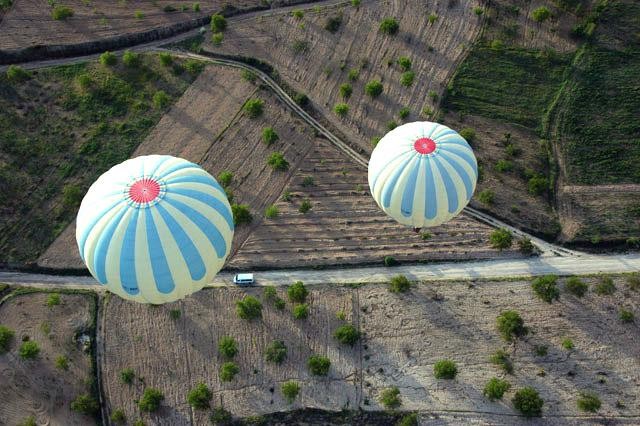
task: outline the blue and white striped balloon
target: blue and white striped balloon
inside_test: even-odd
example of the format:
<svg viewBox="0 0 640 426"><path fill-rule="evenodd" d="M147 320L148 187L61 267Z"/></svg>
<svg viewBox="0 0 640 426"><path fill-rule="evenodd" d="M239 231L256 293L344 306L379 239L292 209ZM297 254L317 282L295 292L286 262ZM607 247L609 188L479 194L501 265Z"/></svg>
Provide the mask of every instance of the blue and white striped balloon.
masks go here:
<svg viewBox="0 0 640 426"><path fill-rule="evenodd" d="M224 190L211 175L195 164L172 156L152 155L133 158L115 166L102 175L89 189L81 204L77 219L76 238L81 256L93 276L110 291L126 299L144 303L160 304L178 300L200 289L218 273L230 251L234 229L232 212Z"/></svg>
<svg viewBox="0 0 640 426"><path fill-rule="evenodd" d="M448 221L460 213L470 200L474 192L477 180L477 161L469 144L455 131L441 124L429 122L413 122L400 126L388 133L379 141L370 158L368 170L368 179L371 192L378 205L390 216L401 224L418 228L436 226Z"/></svg>

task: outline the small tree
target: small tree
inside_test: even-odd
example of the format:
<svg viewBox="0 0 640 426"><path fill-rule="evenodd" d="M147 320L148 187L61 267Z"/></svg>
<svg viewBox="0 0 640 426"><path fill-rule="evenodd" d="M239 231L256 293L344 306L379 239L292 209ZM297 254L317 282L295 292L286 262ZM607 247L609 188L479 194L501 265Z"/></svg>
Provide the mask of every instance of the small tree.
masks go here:
<svg viewBox="0 0 640 426"><path fill-rule="evenodd" d="M143 393L143 394L138 403L139 409L144 412L154 412L158 410L164 397L163 393L159 390L155 388L146 388Z"/></svg>
<svg viewBox="0 0 640 426"><path fill-rule="evenodd" d="M303 303L305 302L309 292L302 281L297 281L292 285L287 288L287 294L290 301L296 303Z"/></svg>
<svg viewBox="0 0 640 426"><path fill-rule="evenodd" d="M55 20L65 20L73 16L74 12L72 8L66 6L58 5L59 6L55 6L52 10L52 18Z"/></svg>
<svg viewBox="0 0 640 426"><path fill-rule="evenodd" d="M276 142L279 138L278 134L277 134L273 128L274 127L267 127L263 129L262 134L262 139L264 143L268 146Z"/></svg>
<svg viewBox="0 0 640 426"><path fill-rule="evenodd" d="M261 318L262 314L262 305L259 300L252 296L247 295L241 300L236 302L236 310L237 314L240 318L250 320L254 319Z"/></svg>
<svg viewBox="0 0 640 426"><path fill-rule="evenodd" d="M110 417L111 422L117 424L125 424L126 422L126 417L125 413L123 409L117 409L112 412L112 413Z"/></svg>
<svg viewBox="0 0 640 426"><path fill-rule="evenodd" d="M552 303L554 299L555 300L559 300L560 292L556 284L558 276L554 275L545 275L547 276L539 277L533 280L532 284L532 288L534 292L539 298L548 303Z"/></svg>
<svg viewBox="0 0 640 426"><path fill-rule="evenodd" d="M531 387L525 387L525 388L518 390L515 394L512 400L514 406L524 417L537 417L541 416L544 402L535 389Z"/></svg>
<svg viewBox="0 0 640 426"><path fill-rule="evenodd" d="M398 275L391 278L388 288L390 292L396 293L401 292L399 293L404 293L410 290L411 284L406 276L402 275Z"/></svg>
<svg viewBox="0 0 640 426"><path fill-rule="evenodd" d="M308 360L307 365L310 371L313 375L322 376L326 376L329 371L331 363L327 357L318 355L312 355Z"/></svg>
<svg viewBox="0 0 640 426"><path fill-rule="evenodd" d="M222 407L217 407L213 409L213 413L210 417L210 421L213 425L220 426L225 426L230 425L233 419L231 413Z"/></svg>
<svg viewBox="0 0 640 426"><path fill-rule="evenodd" d="M170 102L170 98L167 94L167 93L162 90L158 90L153 96L152 100L153 104L156 109L164 109L168 106Z"/></svg>
<svg viewBox="0 0 640 426"><path fill-rule="evenodd" d="M508 310L501 313L497 318L497 328L501 335L505 340L510 342L519 337L525 336L528 332L527 328L524 325L524 321L518 312L512 310Z"/></svg>
<svg viewBox="0 0 640 426"><path fill-rule="evenodd" d="M132 383L135 376L134 370L130 368L124 368L120 373L120 378L122 382L126 384L130 384Z"/></svg>
<svg viewBox="0 0 640 426"><path fill-rule="evenodd" d="M411 60L407 57L400 57L397 61L398 64L403 71L409 71L411 68L412 64Z"/></svg>
<svg viewBox="0 0 640 426"><path fill-rule="evenodd" d="M387 388L381 391L380 396L380 401L383 406L387 409L394 409L400 407L401 404L400 391L398 387L394 386L395 387Z"/></svg>
<svg viewBox="0 0 640 426"><path fill-rule="evenodd" d="M545 6L540 6L532 11L532 19L537 22L542 22L550 18L551 16L551 11Z"/></svg>
<svg viewBox="0 0 640 426"><path fill-rule="evenodd" d="M240 204L233 204L231 205L234 224L239 225L251 223L253 219L253 217L249 210L248 206L243 204L239 205Z"/></svg>
<svg viewBox="0 0 640 426"><path fill-rule="evenodd" d="M347 104L343 103L337 103L334 107L334 111L338 116L342 117L346 116L349 110L349 106Z"/></svg>
<svg viewBox="0 0 640 426"><path fill-rule="evenodd" d="M130 68L135 68L139 66L140 64L140 55L135 53L128 50L123 54L122 60L125 66L129 67Z"/></svg>
<svg viewBox="0 0 640 426"><path fill-rule="evenodd" d="M495 196L494 192L489 189L485 189L478 194L478 200L483 204L488 206L493 204L494 202Z"/></svg>
<svg viewBox="0 0 640 426"><path fill-rule="evenodd" d="M454 361L444 359L446 360L437 361L434 365L434 374L435 378L440 379L454 379L457 374L457 367Z"/></svg>
<svg viewBox="0 0 640 426"><path fill-rule="evenodd" d="M203 383L198 383L196 387L189 391L187 397L187 401L190 405L196 409L208 409L210 405L210 401L213 395L210 389Z"/></svg>
<svg viewBox="0 0 640 426"><path fill-rule="evenodd" d="M281 390L283 395L289 404L292 404L298 394L300 390L300 386L297 382L293 381L289 381L281 384Z"/></svg>
<svg viewBox="0 0 640 426"><path fill-rule="evenodd" d="M487 383L484 388L483 393L490 401L501 399L506 391L510 389L511 386L509 382L500 379L493 376Z"/></svg>
<svg viewBox="0 0 640 426"><path fill-rule="evenodd" d="M334 338L343 344L347 344L352 346L359 340L360 334L358 330L351 324L344 324L337 328L334 333Z"/></svg>
<svg viewBox="0 0 640 426"><path fill-rule="evenodd" d="M279 212L278 208L274 205L269 205L265 210L265 217L269 219L273 219L277 217L279 213Z"/></svg>
<svg viewBox="0 0 640 426"><path fill-rule="evenodd" d="M40 351L39 345L34 341L28 340L30 341L24 341L21 345L19 349L19 354L22 359L27 360L35 359L39 355Z"/></svg>
<svg viewBox="0 0 640 426"><path fill-rule="evenodd" d="M10 344L15 334L13 330L3 325L0 325L0 354L7 352L9 350Z"/></svg>
<svg viewBox="0 0 640 426"><path fill-rule="evenodd" d="M114 66L117 62L117 58L115 54L111 52L107 51L102 54L101 54L99 58L99 62L103 65L108 66Z"/></svg>
<svg viewBox="0 0 640 426"><path fill-rule="evenodd" d="M88 394L81 394L72 401L70 405L71 410L76 412L90 416L94 415L98 412L100 408L97 400Z"/></svg>
<svg viewBox="0 0 640 426"><path fill-rule="evenodd" d="M531 255L535 251L535 247L532 242L530 238L526 237L523 238L518 240L518 248L520 252L526 255Z"/></svg>
<svg viewBox="0 0 640 426"><path fill-rule="evenodd" d="M597 394L590 392L581 392L579 397L577 400L577 407L582 411L594 413L598 411L601 406L601 402Z"/></svg>
<svg viewBox="0 0 640 426"><path fill-rule="evenodd" d="M219 374L222 381L228 382L233 380L235 376L239 373L239 367L233 362L225 362L220 368L220 372Z"/></svg>
<svg viewBox="0 0 640 426"><path fill-rule="evenodd" d="M213 33L217 33L222 32L227 28L227 23L225 17L219 14L214 14L211 18L211 22L210 26Z"/></svg>
<svg viewBox="0 0 640 426"><path fill-rule="evenodd" d="M272 167L273 170L278 171L286 171L289 167L289 163L284 157L282 153L278 152L274 152L268 157L267 164Z"/></svg>
<svg viewBox="0 0 640 426"><path fill-rule="evenodd" d="M352 85L348 83L343 83L340 87L339 91L342 98L347 99L350 97L353 91Z"/></svg>
<svg viewBox="0 0 640 426"><path fill-rule="evenodd" d="M490 234L490 243L492 247L497 249L501 251L511 247L513 242L513 237L510 231L503 228L495 230Z"/></svg>
<svg viewBox="0 0 640 426"><path fill-rule="evenodd" d="M414 82L415 74L413 71L407 71L401 75L400 83L404 86L407 87L411 86Z"/></svg>
<svg viewBox="0 0 640 426"><path fill-rule="evenodd" d="M264 101L258 98L254 98L248 100L243 107L243 109L247 114L251 118L256 118L263 114L264 106Z"/></svg>
<svg viewBox="0 0 640 426"><path fill-rule="evenodd" d="M218 182L219 182L221 186L226 187L230 185L233 179L233 175L231 172L227 171L222 171L218 176Z"/></svg>
<svg viewBox="0 0 640 426"><path fill-rule="evenodd" d="M236 341L233 337L227 336L223 336L218 343L218 351L220 355L227 359L232 359L236 355L238 351Z"/></svg>
<svg viewBox="0 0 640 426"><path fill-rule="evenodd" d="M382 94L383 90L383 86L381 82L378 80L372 80L366 84L365 89L365 93L370 96L370 97L375 98Z"/></svg>
<svg viewBox="0 0 640 426"><path fill-rule="evenodd" d="M306 319L308 316L309 305L307 304L299 304L295 306L294 307L292 312L294 319Z"/></svg>
<svg viewBox="0 0 640 426"><path fill-rule="evenodd" d="M399 29L399 23L393 18L385 18L381 23L379 29L382 33L389 35L394 35L398 33Z"/></svg>
<svg viewBox="0 0 640 426"><path fill-rule="evenodd" d="M286 359L287 355L287 348L283 341L274 341L266 348L265 355L266 360L277 364L281 364Z"/></svg>

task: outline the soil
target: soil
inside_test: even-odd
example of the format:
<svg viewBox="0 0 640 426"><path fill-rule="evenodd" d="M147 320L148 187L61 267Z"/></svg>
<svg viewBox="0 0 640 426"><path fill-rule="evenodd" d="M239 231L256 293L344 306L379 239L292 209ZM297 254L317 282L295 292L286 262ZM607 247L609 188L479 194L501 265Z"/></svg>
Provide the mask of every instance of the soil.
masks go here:
<svg viewBox="0 0 640 426"><path fill-rule="evenodd" d="M0 323L14 330L15 334L9 352L0 355L0 425L15 425L33 415L39 425L84 425L95 424L92 418L70 411L70 403L80 394L89 393L94 379L91 355L83 351L79 343L73 341L76 330L88 329L92 323L94 300L91 296L75 294L61 294L61 305L46 307L47 293L36 293L11 297L0 305ZM18 354L19 346L27 336L29 340L37 342L40 348L40 355L35 360L22 360ZM55 367L56 357L65 355L70 363L67 371L60 370Z"/></svg>

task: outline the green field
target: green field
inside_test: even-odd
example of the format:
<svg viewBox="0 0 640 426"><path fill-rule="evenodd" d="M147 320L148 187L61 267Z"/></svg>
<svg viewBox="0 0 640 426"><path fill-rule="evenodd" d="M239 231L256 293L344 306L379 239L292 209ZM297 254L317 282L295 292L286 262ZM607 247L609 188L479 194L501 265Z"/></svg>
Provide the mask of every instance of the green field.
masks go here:
<svg viewBox="0 0 640 426"><path fill-rule="evenodd" d="M0 263L19 264L35 261L42 252L73 219L80 201L91 183L106 170L129 157L170 105L182 94L203 68L200 63L183 63L176 61L164 67L156 56L145 56L126 67L119 57L117 65L107 66L94 62L43 69L26 76L11 78L3 73L0 78ZM158 91L163 91L167 96L161 100Z"/></svg>

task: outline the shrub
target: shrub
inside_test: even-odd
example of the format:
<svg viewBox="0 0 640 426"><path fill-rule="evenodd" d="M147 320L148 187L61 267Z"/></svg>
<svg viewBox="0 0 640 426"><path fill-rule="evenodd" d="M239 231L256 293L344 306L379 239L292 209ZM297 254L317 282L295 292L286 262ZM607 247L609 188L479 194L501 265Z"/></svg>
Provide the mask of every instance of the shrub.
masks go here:
<svg viewBox="0 0 640 426"><path fill-rule="evenodd" d="M24 341L21 345L19 349L19 354L21 358L26 360L31 359L35 359L39 355L40 351L38 344L34 341Z"/></svg>
<svg viewBox="0 0 640 426"><path fill-rule="evenodd" d="M547 355L548 353L548 347L545 345L537 345L536 347L535 345L534 351L536 355L542 357Z"/></svg>
<svg viewBox="0 0 640 426"><path fill-rule="evenodd" d="M563 340L561 344L563 348L567 350L571 350L574 349L574 344L571 339L567 338Z"/></svg>
<svg viewBox="0 0 640 426"><path fill-rule="evenodd" d="M594 288L594 292L599 295L612 295L616 291L616 287L613 281L610 277L603 277L598 284L596 284Z"/></svg>
<svg viewBox="0 0 640 426"><path fill-rule="evenodd" d="M395 426L419 426L418 417L417 413L408 413L401 417L399 421L397 422Z"/></svg>
<svg viewBox="0 0 640 426"><path fill-rule="evenodd" d="M473 11L477 16L481 16L484 12L484 9L481 7L474 7Z"/></svg>
<svg viewBox="0 0 640 426"><path fill-rule="evenodd" d="M288 297L291 302L300 303L304 303L308 295L308 290L304 285L302 281L297 281L292 285L287 288L287 293Z"/></svg>
<svg viewBox="0 0 640 426"><path fill-rule="evenodd" d="M267 127L263 129L262 134L262 139L264 143L268 146L276 142L279 138L278 134L277 134L273 128L274 127Z"/></svg>
<svg viewBox="0 0 640 426"><path fill-rule="evenodd" d="M399 23L393 18L385 18L381 23L379 29L382 33L389 35L394 35L398 33L399 29Z"/></svg>
<svg viewBox="0 0 640 426"><path fill-rule="evenodd" d="M347 83L343 83L340 87L339 91L342 98L347 99L350 97L353 91L351 84Z"/></svg>
<svg viewBox="0 0 640 426"><path fill-rule="evenodd" d="M355 81L358 79L359 75L359 71L356 69L351 69L348 74L348 76L347 76L350 81Z"/></svg>
<svg viewBox="0 0 640 426"><path fill-rule="evenodd" d="M397 122L393 121L388 122L387 125L387 129L390 131L394 129L398 126Z"/></svg>
<svg viewBox="0 0 640 426"><path fill-rule="evenodd" d="M503 41L498 39L494 39L496 40L491 41L490 45L491 49L495 50L499 50L498 51L504 48L504 46L505 46Z"/></svg>
<svg viewBox="0 0 640 426"><path fill-rule="evenodd" d="M404 120L405 119L410 115L410 108L406 107L404 107L400 109L398 114L400 118Z"/></svg>
<svg viewBox="0 0 640 426"><path fill-rule="evenodd" d="M529 332L524 325L524 321L518 312L512 310L501 312L501 314L497 317L497 328L503 338L507 341L512 341L516 338L524 336Z"/></svg>
<svg viewBox="0 0 640 426"><path fill-rule="evenodd" d="M229 171L222 171L218 176L218 182L222 185L220 186L226 187L230 185L232 181L233 177L233 174Z"/></svg>
<svg viewBox="0 0 640 426"><path fill-rule="evenodd" d="M223 15L218 14L214 14L211 18L210 28L213 33L218 33L222 32L227 28L227 24L226 20Z"/></svg>
<svg viewBox="0 0 640 426"><path fill-rule="evenodd" d="M415 75L416 74L412 71L408 71L404 73L403 73L401 77L400 82L403 86L408 87L412 85L414 81Z"/></svg>
<svg viewBox="0 0 640 426"><path fill-rule="evenodd" d="M112 413L110 417L111 422L118 424L125 424L126 422L126 417L125 413L123 409L117 409L112 412Z"/></svg>
<svg viewBox="0 0 640 426"><path fill-rule="evenodd" d="M243 110L247 113L250 118L256 118L260 116L263 112L264 108L264 101L258 98L254 98L247 101L243 107Z"/></svg>
<svg viewBox="0 0 640 426"><path fill-rule="evenodd" d="M537 391L531 387L525 387L525 388L518 390L515 394L512 400L514 407L526 417L530 417L541 416L544 402L540 397Z"/></svg>
<svg viewBox="0 0 640 426"><path fill-rule="evenodd" d="M219 339L218 346L218 351L220 355L227 359L232 359L236 355L238 351L236 342L232 337L228 336L224 336Z"/></svg>
<svg viewBox="0 0 640 426"><path fill-rule="evenodd" d="M297 382L293 381L289 381L281 384L281 391L283 395L289 404L293 403L299 392L301 386Z"/></svg>
<svg viewBox="0 0 640 426"><path fill-rule="evenodd" d="M171 54L162 52L164 53L162 53L159 54L159 58L160 62L163 66L171 66L173 63L173 58Z"/></svg>
<svg viewBox="0 0 640 426"><path fill-rule="evenodd" d="M567 279L565 287L570 293L578 297L583 297L587 293L588 289L588 285L578 278L574 276Z"/></svg>
<svg viewBox="0 0 640 426"><path fill-rule="evenodd" d="M132 68L138 67L140 64L140 55L135 53L128 50L126 51L125 51L122 57L122 60L125 66Z"/></svg>
<svg viewBox="0 0 640 426"><path fill-rule="evenodd" d="M397 61L398 64L403 71L409 71L411 68L412 64L411 60L407 57L400 57Z"/></svg>
<svg viewBox="0 0 640 426"><path fill-rule="evenodd" d="M236 311L238 316L242 319L252 320L253 319L261 318L262 314L262 305L259 300L252 296L247 295L241 300L236 302Z"/></svg>
<svg viewBox="0 0 640 426"><path fill-rule="evenodd" d="M187 397L187 401L190 405L196 409L209 409L209 403L213 395L210 389L203 383L198 383L196 387L189 391Z"/></svg>
<svg viewBox="0 0 640 426"><path fill-rule="evenodd" d="M361 0L351 0L351 5L354 7L359 7L361 3Z"/></svg>
<svg viewBox="0 0 640 426"><path fill-rule="evenodd" d="M265 357L267 361L272 362L277 364L281 364L286 359L287 355L287 348L283 341L273 341L266 349L265 353Z"/></svg>
<svg viewBox="0 0 640 426"><path fill-rule="evenodd" d="M491 355L489 359L491 363L500 367L505 372L511 374L513 373L513 364L508 353L501 349L495 352Z"/></svg>
<svg viewBox="0 0 640 426"><path fill-rule="evenodd" d="M200 3L196 2L197 3L193 3L192 8L193 11L196 12L200 12Z"/></svg>
<svg viewBox="0 0 640 426"><path fill-rule="evenodd" d="M619 311L619 319L624 323L633 323L635 318L633 312L622 308Z"/></svg>
<svg viewBox="0 0 640 426"><path fill-rule="evenodd" d="M505 148L505 152L508 156L513 157L519 156L521 153L521 149L517 147L512 143L508 143Z"/></svg>
<svg viewBox="0 0 640 426"><path fill-rule="evenodd" d="M312 208L312 203L308 200L303 200L300 206L299 207L299 212L304 214L311 210Z"/></svg>
<svg viewBox="0 0 640 426"><path fill-rule="evenodd" d="M542 22L550 18L551 16L551 11L545 6L540 6L532 11L532 19L537 22Z"/></svg>
<svg viewBox="0 0 640 426"><path fill-rule="evenodd" d="M159 390L155 388L146 388L143 393L143 394L138 403L139 409L144 412L154 412L158 410L164 397L163 393Z"/></svg>
<svg viewBox="0 0 640 426"><path fill-rule="evenodd" d="M274 306L279 310L283 310L286 306L286 302L282 299L283 298L277 297L274 302Z"/></svg>
<svg viewBox="0 0 640 426"><path fill-rule="evenodd" d="M88 394L80 394L71 402L70 406L71 410L79 413L91 416L97 413L100 408L97 400Z"/></svg>
<svg viewBox="0 0 640 426"><path fill-rule="evenodd" d="M547 188L548 190L549 183L547 178L541 175L537 175L530 178L528 182L528 192L533 195L540 195L546 192Z"/></svg>
<svg viewBox="0 0 640 426"><path fill-rule="evenodd" d="M640 290L640 274L638 273L632 273L634 274L630 274L627 278L627 284L630 289L634 291L636 291Z"/></svg>
<svg viewBox="0 0 640 426"><path fill-rule="evenodd" d="M353 325L349 324L344 324L336 329L334 333L334 338L338 340L341 344L347 344L352 346L359 340L360 336L359 332Z"/></svg>
<svg viewBox="0 0 640 426"><path fill-rule="evenodd" d="M226 362L221 365L219 374L221 380L227 382L232 381L235 376L239 373L239 367L233 362Z"/></svg>
<svg viewBox="0 0 640 426"><path fill-rule="evenodd" d="M292 16L297 19L299 20L303 18L304 16L304 14L302 10L297 9L292 12Z"/></svg>
<svg viewBox="0 0 640 426"><path fill-rule="evenodd" d="M68 357L61 355L56 358L55 363L55 367L58 369L67 371L69 367Z"/></svg>
<svg viewBox="0 0 640 426"><path fill-rule="evenodd" d="M306 176L303 178L302 185L304 187L308 187L314 185L314 180L312 176Z"/></svg>
<svg viewBox="0 0 640 426"><path fill-rule="evenodd" d="M339 103L334 106L334 111L338 116L343 117L347 114L349 110L349 106L347 104L343 103Z"/></svg>
<svg viewBox="0 0 640 426"><path fill-rule="evenodd" d="M36 420L37 419L33 416L28 416L30 417L27 417L23 420L16 426L38 426ZM1 10L3 6L1 0L0 3L0 8Z"/></svg>
<svg viewBox="0 0 640 426"><path fill-rule="evenodd" d="M156 109L164 109L169 105L170 101L170 99L168 95L162 90L158 90L153 96L152 100L153 104Z"/></svg>
<svg viewBox="0 0 640 426"><path fill-rule="evenodd" d="M372 80L366 84L365 89L365 93L371 97L374 98L379 96L383 91L383 87L382 83L378 80Z"/></svg>
<svg viewBox="0 0 640 426"><path fill-rule="evenodd" d="M0 325L0 354L7 352L9 349L11 341L15 335L14 331L4 325Z"/></svg>
<svg viewBox="0 0 640 426"><path fill-rule="evenodd" d="M428 20L429 24L432 24L436 22L438 18L438 16L432 13L428 16Z"/></svg>
<svg viewBox="0 0 640 426"><path fill-rule="evenodd" d="M457 367L454 361L444 359L446 360L441 360L436 362L433 369L435 378L440 379L454 379L457 374Z"/></svg>
<svg viewBox="0 0 640 426"><path fill-rule="evenodd" d="M508 248L512 247L513 237L511 232L505 229L501 228L493 231L490 235L489 241L492 247L497 249L501 251Z"/></svg>
<svg viewBox="0 0 640 426"><path fill-rule="evenodd" d="M175 12L177 9L172 5L166 5L163 7L163 11L167 13Z"/></svg>
<svg viewBox="0 0 640 426"><path fill-rule="evenodd" d="M279 152L273 152L267 160L267 164L272 167L273 170L278 171L284 171L288 169L289 165L288 161L284 158L283 154Z"/></svg>
<svg viewBox="0 0 640 426"><path fill-rule="evenodd" d="M242 70L242 78L247 81L252 83L256 81L257 77L256 74L251 71L247 70Z"/></svg>
<svg viewBox="0 0 640 426"><path fill-rule="evenodd" d="M10 65L7 69L6 74L7 78L11 81L16 82L20 82L28 79L31 77L31 73L25 70L21 67L16 65Z"/></svg>
<svg viewBox="0 0 640 426"><path fill-rule="evenodd" d="M134 370L130 368L124 368L120 373L120 378L122 382L126 384L130 384L132 383L135 376Z"/></svg>
<svg viewBox="0 0 640 426"><path fill-rule="evenodd" d="M577 405L578 409L582 411L594 413L598 411L601 406L601 402L599 398L596 393L590 392L581 392L579 397L577 400Z"/></svg>
<svg viewBox="0 0 640 426"><path fill-rule="evenodd" d="M205 64L202 62L198 60L193 59L189 59L184 63L184 67L186 71L193 75L198 75L204 68Z"/></svg>
<svg viewBox="0 0 640 426"><path fill-rule="evenodd" d="M391 267L399 265L399 263L396 259L391 256L385 256L383 260L384 266L389 267Z"/></svg>
<svg viewBox="0 0 640 426"><path fill-rule="evenodd" d="M493 376L487 383L484 388L483 393L490 401L501 399L506 391L510 389L511 386L509 382L500 379Z"/></svg>
<svg viewBox="0 0 640 426"><path fill-rule="evenodd" d="M220 46L222 43L224 39L224 37L223 33L214 33L211 38L213 46Z"/></svg>
<svg viewBox="0 0 640 426"><path fill-rule="evenodd" d="M294 97L293 95L293 101L294 99L295 103L302 107L306 107L309 103L309 99L307 95L303 93L295 93Z"/></svg>
<svg viewBox="0 0 640 426"><path fill-rule="evenodd" d="M231 424L232 420L232 414L228 411L222 407L215 407L210 418L210 422L214 425L225 426Z"/></svg>
<svg viewBox="0 0 640 426"><path fill-rule="evenodd" d="M312 355L308 360L307 365L310 371L313 375L322 376L326 376L329 371L331 363L327 357L318 355Z"/></svg>
<svg viewBox="0 0 640 426"><path fill-rule="evenodd" d="M307 304L298 304L296 305L295 305L292 312L294 319L306 319L308 316L308 311L309 305Z"/></svg>
<svg viewBox="0 0 640 426"><path fill-rule="evenodd" d="M513 170L513 164L510 160L501 159L496 163L495 168L496 171L501 173L508 172Z"/></svg>
<svg viewBox="0 0 640 426"><path fill-rule="evenodd" d="M478 194L478 200L483 204L488 205L492 205L494 201L495 197L495 193L491 190L489 189L485 189Z"/></svg>
<svg viewBox="0 0 640 426"><path fill-rule="evenodd" d="M58 5L53 8L52 13L52 18L55 20L65 20L70 17L74 16L74 12L72 8L66 6Z"/></svg>
<svg viewBox="0 0 640 426"><path fill-rule="evenodd" d="M530 238L526 237L523 238L518 240L518 248L520 252L527 255L531 255L535 250L535 247Z"/></svg>
<svg viewBox="0 0 640 426"><path fill-rule="evenodd" d="M558 276L554 275L548 275L541 277L539 277L533 280L532 284L532 288L534 292L539 298L548 303L552 303L554 299L555 300L559 300L560 292L556 285Z"/></svg>
<svg viewBox="0 0 640 426"><path fill-rule="evenodd" d="M99 58L99 62L103 65L108 66L114 66L117 62L117 57L114 53L107 51L102 54L101 54Z"/></svg>
<svg viewBox="0 0 640 426"><path fill-rule="evenodd" d="M277 217L279 213L279 212L278 208L274 205L269 205L265 210L265 217L269 219L273 219Z"/></svg>
<svg viewBox="0 0 640 426"><path fill-rule="evenodd" d="M232 204L231 206L234 223L235 225L239 225L251 223L253 219L253 217L249 210L248 206L243 204Z"/></svg>
<svg viewBox="0 0 640 426"><path fill-rule="evenodd" d="M309 43L305 40L294 40L292 44L292 48L295 53L301 53L306 52L309 48Z"/></svg>
<svg viewBox="0 0 640 426"><path fill-rule="evenodd" d="M380 401L383 406L387 409L393 409L398 408L401 404L400 391L398 387L394 386L395 387L387 388L381 391L380 396Z"/></svg>
<svg viewBox="0 0 640 426"><path fill-rule="evenodd" d="M47 298L46 303L47 306L50 307L60 305L61 301L61 299L59 293L50 293Z"/></svg>
<svg viewBox="0 0 640 426"><path fill-rule="evenodd" d="M336 33L340 27L340 26L342 22L342 16L338 15L339 16L329 17L325 23L324 29L332 33Z"/></svg>
<svg viewBox="0 0 640 426"><path fill-rule="evenodd" d="M410 290L411 284L406 276L402 275L398 275L391 278L388 288L390 292L395 293L404 293Z"/></svg>

